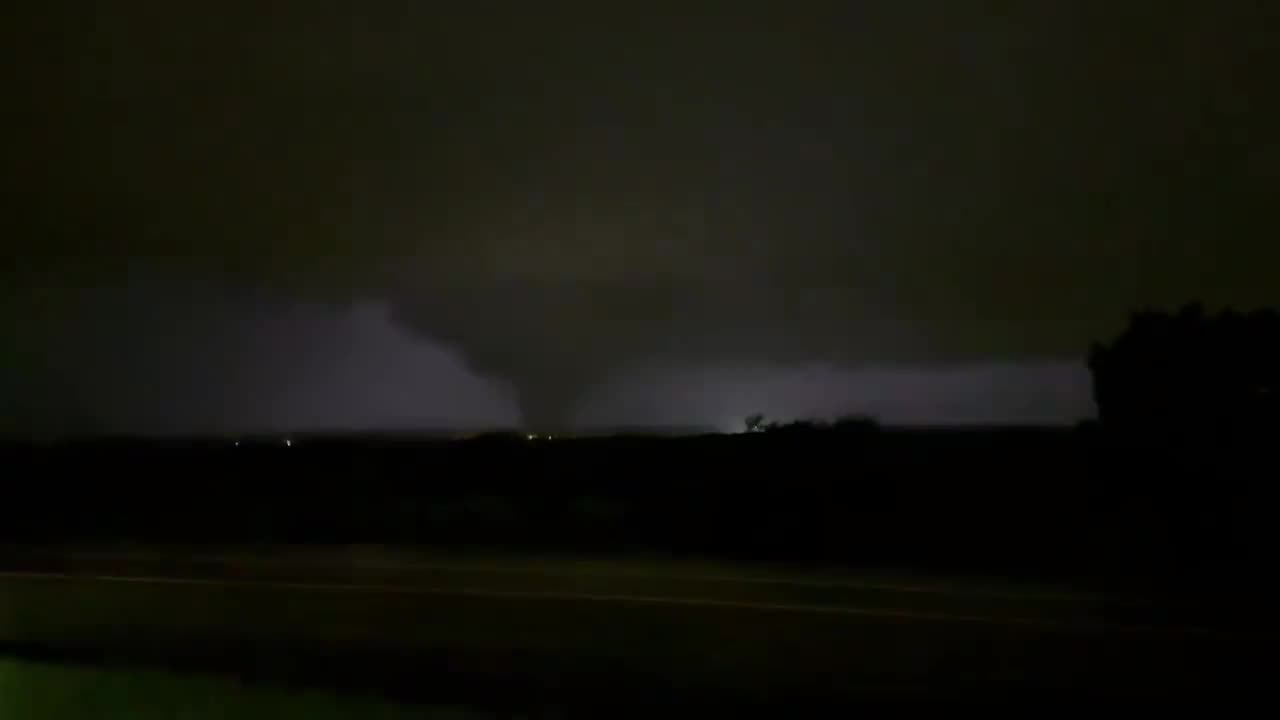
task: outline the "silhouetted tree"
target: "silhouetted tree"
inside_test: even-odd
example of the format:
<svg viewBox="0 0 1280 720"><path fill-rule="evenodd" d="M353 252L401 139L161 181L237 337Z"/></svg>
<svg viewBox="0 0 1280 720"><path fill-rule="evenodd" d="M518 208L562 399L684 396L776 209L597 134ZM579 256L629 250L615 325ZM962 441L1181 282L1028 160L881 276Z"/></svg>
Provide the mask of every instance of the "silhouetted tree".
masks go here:
<svg viewBox="0 0 1280 720"><path fill-rule="evenodd" d="M1208 428L1234 428L1272 424L1280 415L1280 314L1268 309L1243 314L1230 310L1208 316L1201 305L1191 304L1176 313L1148 311L1134 313L1126 330L1109 345L1095 344L1089 357L1095 399L1103 425L1113 428L1202 430Z"/></svg>
<svg viewBox="0 0 1280 720"><path fill-rule="evenodd" d="M746 432L759 432L765 429L765 416L760 413L754 413L744 418L744 425Z"/></svg>
<svg viewBox="0 0 1280 720"><path fill-rule="evenodd" d="M765 426L765 430L770 433L796 434L801 433L812 433L828 429L828 425L820 421L814 420L800 419L787 423L781 423L773 422Z"/></svg>

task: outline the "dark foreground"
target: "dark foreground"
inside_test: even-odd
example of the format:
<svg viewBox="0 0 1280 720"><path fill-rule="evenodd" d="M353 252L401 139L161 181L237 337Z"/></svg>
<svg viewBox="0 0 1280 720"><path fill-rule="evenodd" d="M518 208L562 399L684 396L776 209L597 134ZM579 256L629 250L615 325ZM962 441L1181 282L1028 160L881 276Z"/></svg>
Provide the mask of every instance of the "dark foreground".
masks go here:
<svg viewBox="0 0 1280 720"><path fill-rule="evenodd" d="M407 705L377 698L312 689L280 688L242 682L225 676L147 669L104 667L0 659L0 717L44 720L101 720L105 718L127 718L131 720L276 720L294 718L314 720L478 720L495 715L457 707Z"/></svg>
<svg viewBox="0 0 1280 720"><path fill-rule="evenodd" d="M860 578L838 573L764 571L734 566L651 561L586 562L395 553L368 550L189 553L141 551L110 553L8 551L0 578L0 642L18 657L215 671L271 685L305 685L367 692L413 702L519 712L549 709L620 712L702 701L723 704L781 704L915 697L1005 698L1024 695L1123 695L1170 699L1203 697L1248 687L1251 651L1245 632L1197 625L1139 597L1080 593L1024 585L927 581L916 578Z"/></svg>
<svg viewBox="0 0 1280 720"><path fill-rule="evenodd" d="M1267 473L1277 437L1235 442L1191 438L1138 440L1070 430L898 431L862 430L671 438L633 437L543 440L499 435L454 442L401 438L293 438L238 441L230 438L159 442L120 440L0 448L7 493L0 507L0 542L218 546L373 545L609 556L639 552L686 557L716 557L728 562L909 569L951 575L1021 578L1099 587L1201 592L1214 601L1230 586L1229 606L1261 596L1257 567L1269 561L1276 493Z"/></svg>
<svg viewBox="0 0 1280 720"><path fill-rule="evenodd" d="M263 683L363 690L418 702L524 713L560 708L595 713L685 706L691 702L781 706L887 697L1135 696L1165 700L1232 697L1260 687L1257 634L1275 605L1268 574L1274 540L1273 435L1136 437L1081 430L898 431L856 426L852 429L680 438L533 439L503 435L452 442L402 438L203 439L186 442L103 441L7 447L0 456L8 484L0 518L0 643L19 658L212 670Z"/></svg>

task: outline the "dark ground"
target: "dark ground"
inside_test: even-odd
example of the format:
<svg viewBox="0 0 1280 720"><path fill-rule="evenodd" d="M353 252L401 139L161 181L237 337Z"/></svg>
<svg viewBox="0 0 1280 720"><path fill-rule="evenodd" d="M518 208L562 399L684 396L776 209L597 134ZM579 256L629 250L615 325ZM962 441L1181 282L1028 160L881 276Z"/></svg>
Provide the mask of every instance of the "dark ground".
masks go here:
<svg viewBox="0 0 1280 720"><path fill-rule="evenodd" d="M556 708L616 711L691 701L782 703L911 696L1127 695L1161 699L1207 697L1254 688L1256 640L1270 604L1259 575L1266 486L1250 476L1240 450L1125 445L1088 433L1025 431L997 433L821 433L790 437L629 438L539 441L494 437L458 443L296 441L293 447L222 442L142 445L121 442L7 451L14 491L0 513L9 544L0 561L0 641L20 656L212 669L266 682L370 689L417 700L512 710Z"/></svg>
<svg viewBox="0 0 1280 720"><path fill-rule="evenodd" d="M742 575L740 569L653 563L545 561L524 565L475 557L452 563L352 560L349 555L311 551L302 560L285 553L268 562L233 556L179 564L150 555L6 558L6 566L60 566L57 572L10 571L0 576L0 638L18 655L238 672L262 682L311 684L385 693L407 700L499 709L527 707L667 703L697 698L718 703L852 700L883 697L980 697L1054 692L1192 698L1219 691L1238 679L1250 651L1246 636L1164 616L1142 598L1067 592L1017 584L990 585L883 578L867 582L815 573Z"/></svg>

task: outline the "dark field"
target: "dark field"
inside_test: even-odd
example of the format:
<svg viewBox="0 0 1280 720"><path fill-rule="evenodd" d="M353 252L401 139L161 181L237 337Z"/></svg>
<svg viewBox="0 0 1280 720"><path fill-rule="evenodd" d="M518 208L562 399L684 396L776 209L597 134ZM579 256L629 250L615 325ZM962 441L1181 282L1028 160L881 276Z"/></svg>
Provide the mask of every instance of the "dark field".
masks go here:
<svg viewBox="0 0 1280 720"><path fill-rule="evenodd" d="M1095 586L1171 585L1190 590L1207 579L1248 582L1271 522L1264 511L1275 497L1265 469L1272 464L1267 442L1244 448L1209 448L1182 441L1120 442L1089 432L1014 430L958 432L828 432L674 438L635 437L529 441L520 437L491 437L459 442L417 442L410 438L296 438L288 449L278 439L234 448L232 440L147 445L122 441L6 450L3 459L10 482L0 517L0 539L25 543L56 542L212 545L365 544L603 555L640 552L746 561L1068 581Z"/></svg>
<svg viewBox="0 0 1280 720"><path fill-rule="evenodd" d="M616 712L696 701L781 704L905 696L990 698L1042 694L1202 697L1254 688L1256 633L1270 598L1258 577L1263 493L1235 456L1185 446L1162 456L1085 433L1024 431L997 433L817 433L795 437L539 440L496 438L429 444L296 438L292 447L215 444L139 445L120 443L9 451L9 466L28 479L1 510L9 540L0 577L0 641L23 657L217 671L268 684L344 688L416 702L521 712L550 708Z"/></svg>

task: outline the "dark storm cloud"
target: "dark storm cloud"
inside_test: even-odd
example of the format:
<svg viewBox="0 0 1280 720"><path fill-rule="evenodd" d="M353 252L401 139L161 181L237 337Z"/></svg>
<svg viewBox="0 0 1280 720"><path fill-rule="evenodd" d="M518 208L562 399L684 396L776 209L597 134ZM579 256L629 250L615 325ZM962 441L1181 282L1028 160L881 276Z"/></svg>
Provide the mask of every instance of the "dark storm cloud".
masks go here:
<svg viewBox="0 0 1280 720"><path fill-rule="evenodd" d="M279 301L386 301L402 325L457 348L475 370L513 383L528 420L558 423L589 388L640 368L940 365L1070 359L1121 324L1129 307L1188 300L1255 305L1280 301L1272 204L1277 172L1274 12L1267 3L1037 3L935 1L687 9L606 3L532 9L517 3L445 10L432 3L224 3L201 8L161 2L44 4L7 22L5 237L14 248L6 313L32 335L32 288L54 305L76 302L59 288L119 282L137 257L166 268L170 277L206 279L228 294L263 292Z"/></svg>
<svg viewBox="0 0 1280 720"><path fill-rule="evenodd" d="M135 266L126 283L62 291L74 298L44 309L38 340L35 330L24 334L25 345L17 358L26 388L5 388L0 430L25 430L39 434L63 432L220 433L308 430L490 428L512 425L517 411L499 391L467 372L457 355L428 346L393 322L385 305L363 301L341 308L313 303L272 301L263 297L242 296L233 300L209 285L172 282Z"/></svg>

